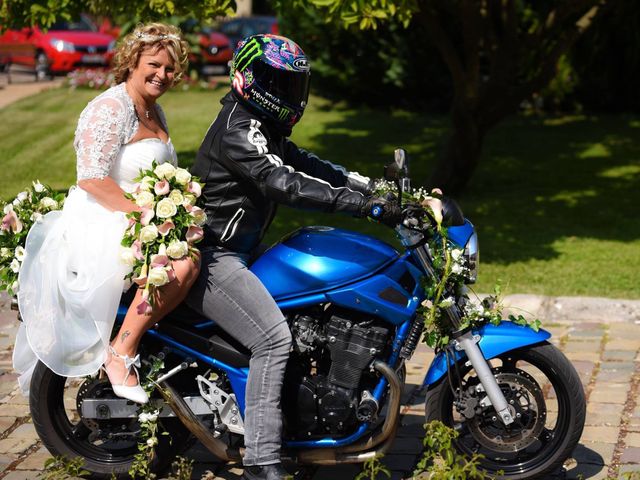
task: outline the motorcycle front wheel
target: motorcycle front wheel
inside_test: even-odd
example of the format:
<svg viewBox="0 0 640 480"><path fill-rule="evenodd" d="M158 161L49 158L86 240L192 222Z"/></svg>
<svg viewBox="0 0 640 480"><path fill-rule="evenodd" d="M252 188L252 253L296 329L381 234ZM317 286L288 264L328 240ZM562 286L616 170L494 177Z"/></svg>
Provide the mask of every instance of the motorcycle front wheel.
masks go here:
<svg viewBox="0 0 640 480"><path fill-rule="evenodd" d="M138 448L140 427L136 418L104 419L82 419L79 406L83 398L116 398L108 381L95 378L71 378L59 376L46 367L41 361L35 367L30 386L29 403L34 426L43 443L52 455L64 457L68 460L81 456L84 460L83 468L91 472L91 479L129 478L128 472ZM157 472L165 468L188 442L189 433L176 418L161 418L159 432L166 431L170 435L159 435L159 440L151 466L152 471Z"/></svg>
<svg viewBox="0 0 640 480"><path fill-rule="evenodd" d="M446 376L427 390L425 410L427 422L438 420L457 431L459 435L455 442L458 452L468 456L482 454L478 465L490 475L512 480L523 479L546 478L560 466L570 456L582 433L586 412L585 394L578 375L570 361L555 347L547 342L542 343L505 353L490 361L492 370L516 420L509 426L505 426L497 416L492 406L482 406L483 393L475 372L461 362L459 366L461 382L455 381L453 391Z"/></svg>

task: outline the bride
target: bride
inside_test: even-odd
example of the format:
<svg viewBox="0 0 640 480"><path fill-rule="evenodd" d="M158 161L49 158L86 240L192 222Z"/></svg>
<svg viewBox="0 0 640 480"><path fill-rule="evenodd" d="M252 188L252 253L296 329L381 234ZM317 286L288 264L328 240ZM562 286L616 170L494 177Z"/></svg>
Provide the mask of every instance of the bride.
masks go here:
<svg viewBox="0 0 640 480"><path fill-rule="evenodd" d="M31 229L27 238L25 259L20 272L19 306L23 321L18 334L14 351L14 367L20 374L19 384L26 395L35 364L40 360L56 373L65 376L81 376L93 374L103 365L116 395L143 404L149 399L140 385L136 367L139 362L136 352L143 333L182 301L198 274L199 261L188 258L172 262L177 279L160 288L151 314L138 314L135 306L141 302L141 291L137 291L120 329L110 343L110 338L128 268L120 260L120 242L127 224L125 214L141 208L124 196L124 192L131 192L140 169L150 169L152 162L177 164L176 154L169 137L165 116L156 100L180 80L187 64L188 47L177 28L158 23L139 26L120 43L114 59L115 85L91 101L80 115L74 141L77 158L77 187L71 190L62 211L51 212Z"/></svg>

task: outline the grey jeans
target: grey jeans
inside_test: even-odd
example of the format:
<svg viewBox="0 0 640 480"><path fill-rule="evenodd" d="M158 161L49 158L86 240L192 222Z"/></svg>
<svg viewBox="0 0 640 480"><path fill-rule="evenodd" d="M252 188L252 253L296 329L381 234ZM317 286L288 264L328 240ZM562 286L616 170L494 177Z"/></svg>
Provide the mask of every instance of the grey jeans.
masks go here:
<svg viewBox="0 0 640 480"><path fill-rule="evenodd" d="M203 248L201 273L186 300L189 306L212 320L251 351L250 369L246 389L246 402L244 423L246 452L243 460L244 466L273 464L280 461L280 454L282 427L282 416L280 406L283 377L291 345L291 333L282 313L262 283L246 266L250 256L216 248Z"/></svg>

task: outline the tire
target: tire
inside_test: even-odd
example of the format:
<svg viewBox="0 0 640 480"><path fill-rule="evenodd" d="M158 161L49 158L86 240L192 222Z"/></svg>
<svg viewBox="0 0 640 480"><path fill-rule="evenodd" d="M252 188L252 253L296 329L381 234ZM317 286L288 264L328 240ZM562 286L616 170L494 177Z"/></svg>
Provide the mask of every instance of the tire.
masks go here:
<svg viewBox="0 0 640 480"><path fill-rule="evenodd" d="M42 362L38 362L35 368L30 386L30 409L35 429L46 447L52 455L71 459L79 456L85 459L83 467L91 473L91 478L100 479L111 479L114 474L117 479L129 478L128 471L137 452L137 443L138 437L135 433L139 427L136 419L122 419L100 420L98 433L79 418L79 412L74 409L70 415L63 402L65 387L69 389L78 388L78 392L87 391L93 384L92 393L108 398L114 395L107 380L69 378L59 376L46 367ZM189 433L176 418L165 418L160 421L160 432L167 431L169 435L159 435L159 443L156 447L156 454L151 466L153 471L162 471L188 444ZM118 436L113 439L105 439L100 432L107 428L117 429Z"/></svg>
<svg viewBox="0 0 640 480"><path fill-rule="evenodd" d="M458 452L470 456L475 452L485 455L479 461L480 467L490 475L506 479L524 479L547 478L570 456L581 436L586 416L586 402L583 388L573 365L557 348L546 341L536 345L508 352L490 361L494 373L505 395L514 396L516 409L529 400L529 404L517 411L522 412L511 430L507 430L499 419L495 420L495 411L490 405L471 419L467 419L458 412L454 405L454 395L446 376L428 390L426 395L425 416L427 422L438 420L458 431L459 435L455 443ZM479 383L470 368L460 364L464 390ZM558 415L553 414L556 406Z"/></svg>

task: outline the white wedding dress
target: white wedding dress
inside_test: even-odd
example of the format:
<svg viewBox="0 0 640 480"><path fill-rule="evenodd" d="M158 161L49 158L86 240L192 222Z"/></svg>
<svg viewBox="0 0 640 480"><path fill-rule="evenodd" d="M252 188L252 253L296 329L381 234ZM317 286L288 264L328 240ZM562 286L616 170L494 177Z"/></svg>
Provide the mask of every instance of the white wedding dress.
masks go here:
<svg viewBox="0 0 640 480"><path fill-rule="evenodd" d="M49 213L30 229L26 242L26 254L20 271L18 301L23 322L17 335L13 358L14 368L20 375L18 380L23 393L27 394L32 373L38 359L60 376L81 376L94 374L104 362L116 314L125 283L124 277L131 269L120 261L121 241L128 222L123 212L111 211L100 205L90 194L78 187L72 187L62 210ZM154 161L159 164L167 162L177 165L176 154L170 140L166 143L154 137L128 143L138 129L133 103L121 83L99 96L90 103L81 116L76 133L75 145L78 156L78 179L101 178L108 174L124 191L131 192L141 169L149 169ZM158 108L162 120L166 125L162 111Z"/></svg>

